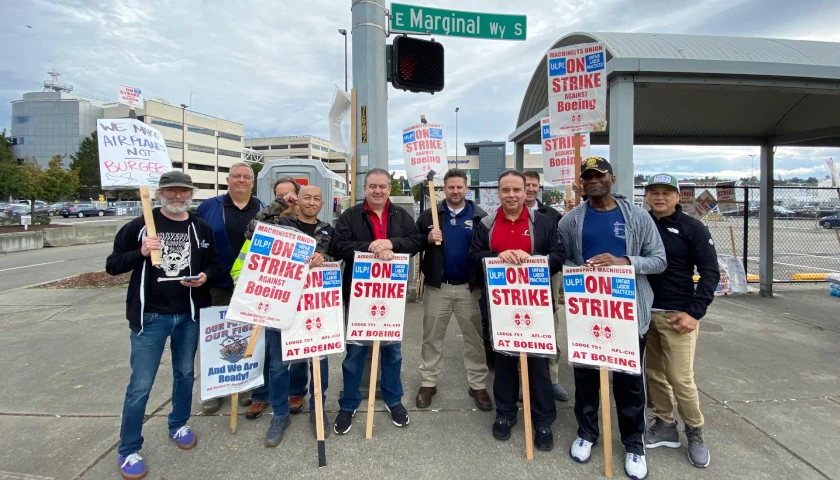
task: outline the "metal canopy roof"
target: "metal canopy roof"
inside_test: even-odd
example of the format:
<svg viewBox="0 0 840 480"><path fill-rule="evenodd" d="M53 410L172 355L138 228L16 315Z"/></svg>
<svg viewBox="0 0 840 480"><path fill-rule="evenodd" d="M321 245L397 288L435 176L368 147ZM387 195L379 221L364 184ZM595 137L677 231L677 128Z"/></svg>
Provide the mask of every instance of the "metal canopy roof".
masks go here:
<svg viewBox="0 0 840 480"><path fill-rule="evenodd" d="M748 145L840 146L840 43L753 38L633 33L592 33L576 32L563 37L550 48L592 42L604 42L607 52L607 71L609 86L619 80L632 81L634 85L634 144ZM548 115L546 57L542 57L531 79L521 106L516 129L507 140L520 144L540 144L539 120ZM591 135L593 144L607 144L609 131Z"/></svg>

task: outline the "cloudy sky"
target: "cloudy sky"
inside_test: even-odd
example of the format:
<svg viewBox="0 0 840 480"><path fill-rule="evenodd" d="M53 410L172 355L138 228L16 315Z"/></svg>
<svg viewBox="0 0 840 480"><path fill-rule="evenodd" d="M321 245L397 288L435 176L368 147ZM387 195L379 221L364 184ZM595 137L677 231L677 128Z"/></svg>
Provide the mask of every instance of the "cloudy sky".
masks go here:
<svg viewBox="0 0 840 480"><path fill-rule="evenodd" d="M175 104L191 102L194 110L243 123L247 138L307 134L329 138L327 116L335 85L344 86L344 42L337 28L350 28L350 0L268 1L226 0L0 0L0 129L10 125L10 102L28 91L39 91L48 70L56 68L78 93L93 93L114 99L119 83L140 86L147 97L160 96ZM571 31L649 32L770 37L840 42L840 2L833 0L617 0L433 0L416 0L408 3L464 10L528 15L528 40L520 43L439 37L446 47L446 89L437 95L413 94L389 89L389 154L392 169L401 169L400 130L416 121L420 113L447 126L451 155L454 151L454 108L459 106L459 141L505 140L514 127L526 88L535 67L553 42ZM751 174L750 155L759 153L757 148L725 147L635 147L636 173L647 173L679 168L681 174L738 177ZM778 149L776 171L784 176L824 176L823 158L840 159L840 149ZM607 155L607 147L593 147L593 153Z"/></svg>

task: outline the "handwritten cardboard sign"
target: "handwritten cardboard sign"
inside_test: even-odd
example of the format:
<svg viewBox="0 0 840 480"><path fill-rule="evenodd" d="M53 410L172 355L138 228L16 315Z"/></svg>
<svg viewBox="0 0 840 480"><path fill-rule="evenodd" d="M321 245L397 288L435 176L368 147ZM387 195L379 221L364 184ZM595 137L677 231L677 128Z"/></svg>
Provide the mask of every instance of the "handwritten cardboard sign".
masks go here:
<svg viewBox="0 0 840 480"><path fill-rule="evenodd" d="M161 175L173 169L163 136L160 132L148 125L135 119L120 118L118 119L101 119L97 121L97 128L101 184L104 188L135 187L144 186L157 187Z"/></svg>

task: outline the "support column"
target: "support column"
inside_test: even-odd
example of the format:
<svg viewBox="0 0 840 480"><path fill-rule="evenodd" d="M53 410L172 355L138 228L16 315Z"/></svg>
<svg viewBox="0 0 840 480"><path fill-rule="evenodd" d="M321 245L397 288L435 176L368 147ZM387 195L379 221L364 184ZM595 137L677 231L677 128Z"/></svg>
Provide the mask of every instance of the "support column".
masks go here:
<svg viewBox="0 0 840 480"><path fill-rule="evenodd" d="M608 120L610 151L609 161L612 165L616 180L613 191L624 195L633 201L634 173L633 146L634 142L634 88L633 77L623 76L613 80L609 87L609 116Z"/></svg>
<svg viewBox="0 0 840 480"><path fill-rule="evenodd" d="M513 168L516 170L521 172L524 171L524 143L514 143L514 164Z"/></svg>
<svg viewBox="0 0 840 480"><path fill-rule="evenodd" d="M761 146L760 155L760 191L759 196L760 200L759 221L759 266L760 296L765 297L772 297L774 248L773 231L774 213L773 209L774 201L774 182L773 177L774 167L774 146L765 144Z"/></svg>
<svg viewBox="0 0 840 480"><path fill-rule="evenodd" d="M364 197L364 176L370 168L388 168L387 92L385 17L385 8L380 0L352 0L351 14L352 18L352 67L353 87L357 92L357 105L355 114L359 121L356 136L357 153L356 158L356 202ZM364 139L359 116L364 107L366 115L366 134Z"/></svg>

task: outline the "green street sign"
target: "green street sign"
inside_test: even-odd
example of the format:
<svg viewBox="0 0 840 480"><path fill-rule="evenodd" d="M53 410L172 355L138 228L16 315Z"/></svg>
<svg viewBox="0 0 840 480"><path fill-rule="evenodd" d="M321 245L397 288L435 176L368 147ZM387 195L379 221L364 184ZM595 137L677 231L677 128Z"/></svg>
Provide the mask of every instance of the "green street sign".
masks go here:
<svg viewBox="0 0 840 480"><path fill-rule="evenodd" d="M439 9L405 4L392 3L390 13L391 17L390 30L396 33L409 33L454 36L473 38L525 41L526 37L526 15L509 15Z"/></svg>

